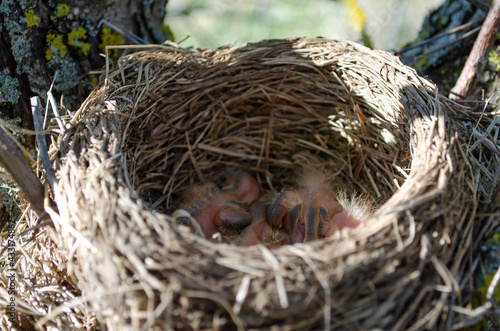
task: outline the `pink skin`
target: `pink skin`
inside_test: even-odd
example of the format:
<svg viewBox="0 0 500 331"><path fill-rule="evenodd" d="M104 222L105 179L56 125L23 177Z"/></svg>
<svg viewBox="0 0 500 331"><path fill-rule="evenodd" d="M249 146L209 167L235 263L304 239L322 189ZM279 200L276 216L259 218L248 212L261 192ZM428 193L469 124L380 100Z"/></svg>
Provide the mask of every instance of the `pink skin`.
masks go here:
<svg viewBox="0 0 500 331"><path fill-rule="evenodd" d="M235 230L243 228L251 223L251 217L250 213L246 211L247 206L253 203L260 196L260 189L258 184L251 176L246 173L240 173L233 178L231 182L217 193L212 187L212 192L205 192L204 198L208 200L199 208L192 208L196 210L192 214L199 224L205 236L210 238L216 233L222 230ZM199 189L203 190L203 186L198 186Z"/></svg>
<svg viewBox="0 0 500 331"><path fill-rule="evenodd" d="M342 212L335 215L330 222L326 224L325 228L324 237L328 237L332 235L336 232L341 230L345 228L356 228L361 222L345 212Z"/></svg>
<svg viewBox="0 0 500 331"><path fill-rule="evenodd" d="M330 236L336 231L340 230L346 227L352 228L358 226L360 222L346 213L341 211L341 207L334 196L332 192L324 187L311 186L292 191L283 191L270 205L268 211L268 218L271 225L280 228L284 228L291 237L293 243L300 243L318 239L321 236Z"/></svg>
<svg viewBox="0 0 500 331"><path fill-rule="evenodd" d="M187 190L185 199L194 203L185 207L197 221L206 237L211 238L215 233L220 232L224 234L242 232L238 243L242 246L248 246L262 244L269 248L273 248L283 245L309 241L324 237L328 237L345 228L356 228L361 222L342 210L329 186L314 176L297 190L290 190L282 192L267 206L260 200L256 201L260 195L260 189L258 183L249 175L245 173L240 173L233 178L229 185L220 190L213 184L208 184L201 186L194 186Z"/></svg>
<svg viewBox="0 0 500 331"><path fill-rule="evenodd" d="M266 210L262 201L256 201L251 205L249 209L252 216L252 223L242 231L239 243L240 246L250 246L260 244L262 244L271 249L277 247L288 244L291 244L290 236L281 230L273 230L268 222L266 218Z"/></svg>

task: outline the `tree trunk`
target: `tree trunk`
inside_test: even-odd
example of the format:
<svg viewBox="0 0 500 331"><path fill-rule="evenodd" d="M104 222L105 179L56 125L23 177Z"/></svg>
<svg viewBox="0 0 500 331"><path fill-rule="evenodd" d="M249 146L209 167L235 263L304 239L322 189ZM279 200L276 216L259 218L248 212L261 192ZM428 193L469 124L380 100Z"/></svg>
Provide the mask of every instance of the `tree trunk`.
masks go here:
<svg viewBox="0 0 500 331"><path fill-rule="evenodd" d="M92 80L88 73L93 70L101 69L104 63L103 57L99 55L107 44L137 43L137 39L131 38L130 35L138 36L146 43L160 43L168 39L168 27L163 25L167 0L151 0L147 1L133 0L70 0L59 2L48 0L32 1L2 0L0 4L0 116L6 119L21 118L21 127L33 129L33 124L30 103L30 97L37 95L46 101L46 94L54 80L53 94L58 98L64 95L64 105L75 111L89 93L96 78ZM123 34L112 28L113 24L129 33Z"/></svg>
<svg viewBox="0 0 500 331"><path fill-rule="evenodd" d="M427 76L437 84L441 94L448 95L456 83L470 53L486 16L491 5L491 1L485 0L447 0L444 4L426 17L418 38L415 42L398 52L403 62L417 69L421 75ZM498 103L500 99L500 95L494 93L500 85L500 79L498 73L500 66L499 56L500 52L500 45L498 37L483 71L479 76L477 86L467 94L468 99L482 100L493 95L492 101Z"/></svg>

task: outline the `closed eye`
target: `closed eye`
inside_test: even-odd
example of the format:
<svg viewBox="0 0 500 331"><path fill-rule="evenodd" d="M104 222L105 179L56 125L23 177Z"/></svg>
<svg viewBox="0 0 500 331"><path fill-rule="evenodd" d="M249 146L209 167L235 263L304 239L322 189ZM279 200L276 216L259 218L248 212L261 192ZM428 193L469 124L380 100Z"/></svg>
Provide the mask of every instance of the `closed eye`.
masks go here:
<svg viewBox="0 0 500 331"><path fill-rule="evenodd" d="M320 219L324 221L328 221L331 217L328 211L325 207L320 207L319 210L319 215Z"/></svg>

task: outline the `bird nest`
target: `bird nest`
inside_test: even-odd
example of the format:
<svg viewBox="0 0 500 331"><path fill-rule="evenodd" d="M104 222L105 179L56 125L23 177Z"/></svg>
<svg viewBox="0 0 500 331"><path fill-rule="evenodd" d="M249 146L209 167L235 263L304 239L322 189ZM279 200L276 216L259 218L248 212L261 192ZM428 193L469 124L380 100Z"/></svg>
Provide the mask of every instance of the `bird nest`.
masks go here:
<svg viewBox="0 0 500 331"><path fill-rule="evenodd" d="M438 94L435 86L387 52L371 50L357 44L323 39L287 39L248 44L241 47L193 52L169 44L123 56L107 73L105 82L89 96L72 120L72 128L59 137L56 164L58 181L53 192L58 211L51 213L57 232L59 245L66 253L69 276L81 292L83 310L111 329L271 329L276 326L285 329L447 329L463 325L465 307L470 303L472 263L485 233L479 230L494 196L494 153L478 144L467 124L468 110ZM191 185L211 180L222 186L235 171L243 170L257 180L263 191L278 191L292 183L298 167L307 165L323 169L349 194L360 194L376 211L356 228L343 230L325 239L268 249L261 245L242 247L206 239L179 226L181 192Z"/></svg>

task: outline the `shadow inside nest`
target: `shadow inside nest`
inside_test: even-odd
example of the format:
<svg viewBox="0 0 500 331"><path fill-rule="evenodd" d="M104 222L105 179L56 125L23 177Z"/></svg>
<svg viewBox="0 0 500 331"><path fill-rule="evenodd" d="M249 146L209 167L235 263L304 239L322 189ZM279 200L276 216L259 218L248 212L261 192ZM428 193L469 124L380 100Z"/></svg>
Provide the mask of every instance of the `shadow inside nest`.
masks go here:
<svg viewBox="0 0 500 331"><path fill-rule="evenodd" d="M299 167L303 165L315 166L323 169L334 177L337 185L350 194L358 192L367 196L373 204L383 203L404 182L410 158L409 137L404 128L404 119L398 116L390 119L362 95L358 94L340 78L343 74L342 70L333 70L327 65L318 65L318 61L304 54L292 41L281 43L279 50L260 51L256 56L249 55L256 45L251 44L230 54L205 53L202 62L198 54L185 54L182 62L168 65L154 86L150 85L146 96L134 111L135 119L127 124L125 151L128 157L128 170L133 188L156 210L171 213L179 206L179 193L192 184L212 181L220 187L224 186L235 171L242 170L254 176L265 191L278 191L293 184ZM177 55L173 53L170 58L160 60L174 61ZM334 56L321 61L335 62ZM395 109L393 115L402 110Z"/></svg>

